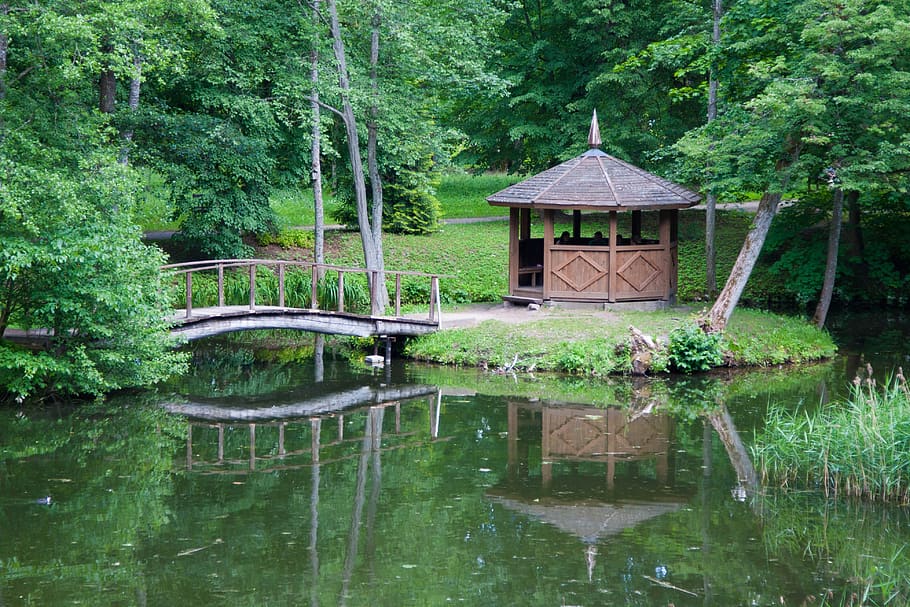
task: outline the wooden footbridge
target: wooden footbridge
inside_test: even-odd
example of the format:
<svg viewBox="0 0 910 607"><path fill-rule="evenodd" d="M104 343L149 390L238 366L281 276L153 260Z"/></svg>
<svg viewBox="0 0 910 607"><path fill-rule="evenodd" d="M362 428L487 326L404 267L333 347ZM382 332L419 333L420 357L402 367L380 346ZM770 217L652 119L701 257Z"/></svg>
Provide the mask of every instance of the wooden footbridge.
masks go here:
<svg viewBox="0 0 910 607"><path fill-rule="evenodd" d="M199 261L166 265L161 268L168 274L184 276L184 307L173 314L171 332L192 340L234 331L266 329L291 329L318 333L365 337L382 337L415 336L437 331L440 323L439 275L414 272L372 270L296 261L252 259L227 259ZM410 286L409 292L426 293L427 313L402 315L403 281ZM350 289L352 276L362 284L365 277L370 301L349 301L356 290ZM394 290L387 307L392 309L392 314L381 313L393 280ZM230 283L234 298L243 297L243 303L226 299L226 283ZM206 300L204 307L194 307L194 298ZM205 276L194 287L194 276Z"/></svg>

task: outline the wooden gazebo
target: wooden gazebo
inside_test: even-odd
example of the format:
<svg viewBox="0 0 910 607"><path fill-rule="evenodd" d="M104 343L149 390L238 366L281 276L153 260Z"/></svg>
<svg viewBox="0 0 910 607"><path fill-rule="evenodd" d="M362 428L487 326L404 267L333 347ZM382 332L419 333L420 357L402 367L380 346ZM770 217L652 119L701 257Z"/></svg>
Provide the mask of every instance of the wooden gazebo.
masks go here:
<svg viewBox="0 0 910 607"><path fill-rule="evenodd" d="M509 271L509 294L504 299L519 303L540 303L551 301L609 303L627 301L671 301L677 292L677 238L678 210L697 204L701 197L687 189L609 155L599 149L601 143L596 113L592 119L587 152L487 197L489 205L510 207ZM532 215L543 222L543 233L532 234ZM564 218L567 229L557 236L556 224ZM609 223L600 230L594 230L607 219Z"/></svg>

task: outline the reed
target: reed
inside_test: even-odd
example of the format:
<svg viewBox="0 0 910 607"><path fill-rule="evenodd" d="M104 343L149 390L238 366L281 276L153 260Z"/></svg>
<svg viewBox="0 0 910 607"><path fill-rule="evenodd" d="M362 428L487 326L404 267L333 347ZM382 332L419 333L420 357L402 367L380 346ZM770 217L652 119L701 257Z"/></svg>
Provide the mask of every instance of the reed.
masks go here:
<svg viewBox="0 0 910 607"><path fill-rule="evenodd" d="M789 412L778 406L770 409L765 429L756 439L753 454L766 484L777 484L783 487L813 488L822 489L827 496L851 496L873 501L884 501L910 504L910 389L901 369L881 387L872 377L872 370L868 367L866 379L855 378L847 402L830 405L813 412Z"/></svg>

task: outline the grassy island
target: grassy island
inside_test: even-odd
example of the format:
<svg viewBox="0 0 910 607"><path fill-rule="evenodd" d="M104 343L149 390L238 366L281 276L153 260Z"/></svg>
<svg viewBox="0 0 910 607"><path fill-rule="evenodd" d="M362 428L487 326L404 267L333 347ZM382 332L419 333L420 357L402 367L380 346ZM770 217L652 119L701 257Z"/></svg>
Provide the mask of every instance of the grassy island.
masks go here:
<svg viewBox="0 0 910 607"><path fill-rule="evenodd" d="M652 367L654 371L668 371L671 367L670 335L678 328L692 324L693 312L678 308L652 312L589 312L554 309L528 313L519 321L486 320L475 326L445 330L409 341L404 352L410 358L442 364L474 366L521 371L551 371L596 376L631 372L631 362L629 344L631 326L655 339L657 345ZM766 366L813 361L833 356L836 348L829 335L799 319L763 312L742 309L737 311L718 345L721 356L718 366Z"/></svg>

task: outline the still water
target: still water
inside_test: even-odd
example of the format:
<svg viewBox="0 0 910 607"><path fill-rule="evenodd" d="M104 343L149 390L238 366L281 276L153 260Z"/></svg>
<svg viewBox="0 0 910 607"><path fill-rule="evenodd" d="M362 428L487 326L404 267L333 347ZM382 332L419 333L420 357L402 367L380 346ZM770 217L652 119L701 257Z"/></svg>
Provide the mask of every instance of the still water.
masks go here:
<svg viewBox="0 0 910 607"><path fill-rule="evenodd" d="M753 491L747 448L770 402L810 408L839 397L851 375L871 361L879 375L904 362L906 333L892 323L862 344L842 332L843 356L824 365L672 380L615 379L597 384L575 378L518 377L408 365L376 371L328 352L317 362L310 337L299 349L264 348L236 339L195 344L193 374L157 393L119 397L103 405L0 411L0 605L623 605L776 605L847 604L871 587L870 601L885 603L895 573L910 567L910 522L906 509L819 500L815 495ZM694 414L705 401L721 405L711 418Z"/></svg>

